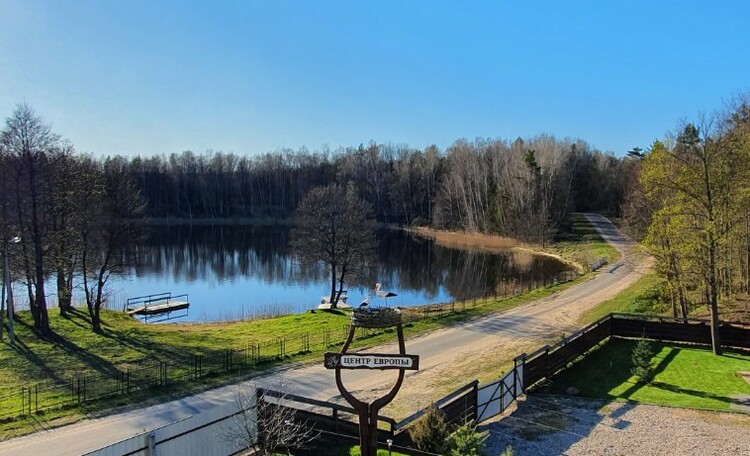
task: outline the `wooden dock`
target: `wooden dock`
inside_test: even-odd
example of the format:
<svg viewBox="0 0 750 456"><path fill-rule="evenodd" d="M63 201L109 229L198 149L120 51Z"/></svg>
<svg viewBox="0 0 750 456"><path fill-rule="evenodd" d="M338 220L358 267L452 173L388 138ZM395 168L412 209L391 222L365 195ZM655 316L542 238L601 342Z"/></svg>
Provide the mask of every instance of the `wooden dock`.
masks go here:
<svg viewBox="0 0 750 456"><path fill-rule="evenodd" d="M128 299L123 310L130 315L142 316L148 319L149 316L167 315L167 319L173 318L170 314L171 312L188 309L190 305L187 294L173 296L170 292L137 297Z"/></svg>
<svg viewBox="0 0 750 456"><path fill-rule="evenodd" d="M131 315L155 315L188 308L190 304L186 301L171 301L166 303L146 305L127 309L127 313Z"/></svg>

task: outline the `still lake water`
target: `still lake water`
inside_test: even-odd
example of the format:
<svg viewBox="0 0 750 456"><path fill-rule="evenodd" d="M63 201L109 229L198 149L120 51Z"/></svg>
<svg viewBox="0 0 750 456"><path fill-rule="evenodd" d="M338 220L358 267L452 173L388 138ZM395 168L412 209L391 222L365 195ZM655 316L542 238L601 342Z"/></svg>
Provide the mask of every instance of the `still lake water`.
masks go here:
<svg viewBox="0 0 750 456"><path fill-rule="evenodd" d="M135 248L137 261L127 269L124 276L110 278L111 308L121 308L126 298L157 293L188 294L191 305L187 316L177 321L211 321L250 318L254 315L299 312L318 306L321 296L329 294L330 280L324 267L302 269L289 252L289 229L284 227L178 225L151 227L147 239ZM388 299L388 306L408 306L451 301L495 294L508 281L523 288L549 281L570 268L554 258L518 252L499 254L445 248L402 231L381 229L377 232L379 241L375 262L362 278L348 282L349 305L357 306L376 282L381 282L384 290L396 292L399 296ZM383 305L382 299L370 298L371 305Z"/></svg>

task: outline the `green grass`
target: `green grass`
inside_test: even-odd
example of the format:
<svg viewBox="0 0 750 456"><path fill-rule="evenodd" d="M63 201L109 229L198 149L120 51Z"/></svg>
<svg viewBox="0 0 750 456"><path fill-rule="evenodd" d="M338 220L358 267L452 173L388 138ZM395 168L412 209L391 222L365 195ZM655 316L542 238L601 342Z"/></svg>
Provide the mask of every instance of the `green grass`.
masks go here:
<svg viewBox="0 0 750 456"><path fill-rule="evenodd" d="M361 456L361 451L359 446L354 446L352 447L342 447L338 453L331 453L332 456ZM388 455L397 456L407 456L403 453L393 451L389 453L388 450L378 449L377 456L390 456Z"/></svg>
<svg viewBox="0 0 750 456"><path fill-rule="evenodd" d="M653 314L661 314L668 313L669 309L660 299L659 287L663 284L663 279L659 278L656 274L649 274L642 277L629 287L610 300L605 301L581 315L578 322L581 326L589 324L613 312Z"/></svg>
<svg viewBox="0 0 750 456"><path fill-rule="evenodd" d="M549 248L551 251L584 267L594 262L603 257L607 258L609 263L614 263L620 260L621 255L616 249L609 245L589 223L585 216L580 213L572 213L570 219L569 224L561 227L560 231L556 237L555 242Z"/></svg>
<svg viewBox="0 0 750 456"><path fill-rule="evenodd" d="M247 378L277 365L295 361L321 361L324 351L337 351L346 335L344 330L351 320L346 312L320 312L290 315L264 320L203 324L177 324L149 325L143 324L120 312L106 311L102 313L104 335L91 332L88 316L78 309L68 318L62 318L54 308L50 313L50 325L55 335L44 341L33 330L30 312L19 312L16 321L17 344L11 347L6 337L0 345L0 376L4 381L0 388L0 416L15 413L20 407L20 388L68 382L71 377L85 373L110 377L148 362L168 362L186 355L207 355L229 349L239 350L255 343L273 342L280 338L286 339L287 356L280 357L270 356L270 361L241 372L224 373L191 381L173 383L166 389L151 389L45 412L34 418L0 418L0 440L33 431L38 418L44 418L46 427L66 424L81 419L86 413L97 413L114 407L125 406L157 400L168 400L242 378ZM484 315L518 306L565 289L576 282L569 282L548 288L538 289L517 297L502 299L484 299L455 304L455 312L429 315L406 325L404 329L407 338ZM351 347L358 348L393 341L395 332L391 330L358 337ZM307 335L311 342L310 350L303 350L301 335ZM55 399L45 393L39 396L40 409L45 407L45 401ZM323 343L325 331L329 333L331 344L327 346ZM416 310L406 310L406 318L415 314ZM58 394L66 394L67 389L60 389ZM189 365L182 370L190 373ZM268 348L275 350L275 342Z"/></svg>
<svg viewBox="0 0 750 456"><path fill-rule="evenodd" d="M563 393L570 386L577 388L581 396L605 399L622 399L641 403L716 410L729 410L731 405L741 403L738 399L731 397L739 394L750 395L750 385L738 375L737 371L750 371L750 353L728 352L721 356L714 356L710 349L654 343L656 355L651 359L657 373L649 384L638 384L630 374L632 349L637 342L632 340L613 339L587 355L572 366L552 378L549 388L552 392Z"/></svg>

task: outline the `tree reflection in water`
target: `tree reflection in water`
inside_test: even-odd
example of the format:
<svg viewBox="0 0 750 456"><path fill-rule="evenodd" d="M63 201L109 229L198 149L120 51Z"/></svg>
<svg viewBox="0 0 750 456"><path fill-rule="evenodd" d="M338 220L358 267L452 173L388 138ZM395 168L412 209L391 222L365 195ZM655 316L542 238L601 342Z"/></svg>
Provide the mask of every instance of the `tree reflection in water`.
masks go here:
<svg viewBox="0 0 750 456"><path fill-rule="evenodd" d="M126 293L133 295L165 291L138 288L144 278L163 279L163 283L175 283L184 288L204 284L231 290L235 283L237 288L231 292L238 298L252 296L251 305L266 305L283 300L282 296L297 288L326 290L328 277L324 266L301 268L289 251L289 227L237 225L176 225L151 227L149 236L141 244L131 246L132 261L121 284L128 283ZM383 229L378 231L379 244L369 267L349 284L349 290L359 289L363 294L378 281L400 295L394 305L414 305L440 301L458 300L497 294L507 294L548 283L568 269L567 265L553 258L518 252L509 252L502 254L459 250L438 246L433 241L414 237L401 231ZM248 290L247 277L267 290ZM317 294L305 305L311 308Z"/></svg>

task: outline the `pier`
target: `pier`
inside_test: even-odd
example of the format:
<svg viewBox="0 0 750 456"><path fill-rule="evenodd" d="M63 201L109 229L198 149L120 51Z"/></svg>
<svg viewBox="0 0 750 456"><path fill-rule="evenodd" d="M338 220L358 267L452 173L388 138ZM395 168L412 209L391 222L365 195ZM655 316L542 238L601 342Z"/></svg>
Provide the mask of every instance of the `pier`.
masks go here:
<svg viewBox="0 0 750 456"><path fill-rule="evenodd" d="M170 319L185 316L190 305L188 297L188 294L174 295L170 292L162 293L129 298L127 299L124 311L130 315L142 316L146 322L151 317L157 316L161 319ZM186 312L172 317L172 312L180 311L185 310Z"/></svg>

